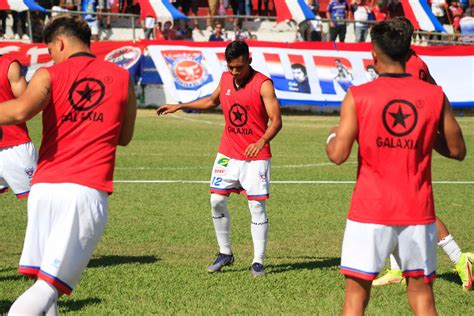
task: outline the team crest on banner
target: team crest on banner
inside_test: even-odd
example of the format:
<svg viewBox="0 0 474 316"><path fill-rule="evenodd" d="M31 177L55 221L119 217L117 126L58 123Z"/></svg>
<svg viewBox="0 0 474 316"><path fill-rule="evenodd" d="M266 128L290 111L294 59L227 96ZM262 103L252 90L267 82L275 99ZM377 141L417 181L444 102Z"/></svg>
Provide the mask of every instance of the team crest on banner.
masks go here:
<svg viewBox="0 0 474 316"><path fill-rule="evenodd" d="M131 46L126 46L113 50L104 57L104 60L115 63L122 68L127 69L127 70L131 68L137 64L141 57L142 52L141 52L140 48L135 47Z"/></svg>
<svg viewBox="0 0 474 316"><path fill-rule="evenodd" d="M170 51L163 51L162 55L166 62L174 78L176 89L185 90L196 90L208 83L212 82L212 76L208 71L204 63L204 57L201 51L177 50Z"/></svg>

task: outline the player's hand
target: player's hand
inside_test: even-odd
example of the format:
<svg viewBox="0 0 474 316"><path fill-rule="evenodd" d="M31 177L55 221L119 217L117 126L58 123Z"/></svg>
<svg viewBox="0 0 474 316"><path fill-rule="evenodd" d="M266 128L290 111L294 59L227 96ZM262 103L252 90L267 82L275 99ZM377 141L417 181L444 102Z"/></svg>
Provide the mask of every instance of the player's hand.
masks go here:
<svg viewBox="0 0 474 316"><path fill-rule="evenodd" d="M250 144L247 148L245 152L245 156L249 158L253 158L257 157L259 153L263 148L265 144L265 140L263 138L261 139L255 143Z"/></svg>
<svg viewBox="0 0 474 316"><path fill-rule="evenodd" d="M176 112L179 109L177 105L171 105L165 104L167 105L160 106L156 111L157 115L160 116Z"/></svg>

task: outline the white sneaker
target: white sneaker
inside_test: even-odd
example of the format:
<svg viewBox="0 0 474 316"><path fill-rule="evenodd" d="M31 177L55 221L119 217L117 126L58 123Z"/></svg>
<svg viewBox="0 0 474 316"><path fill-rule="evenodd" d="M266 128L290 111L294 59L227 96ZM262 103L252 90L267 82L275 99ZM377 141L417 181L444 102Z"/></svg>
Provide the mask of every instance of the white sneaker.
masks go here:
<svg viewBox="0 0 474 316"><path fill-rule="evenodd" d="M27 34L23 34L22 39L23 40L30 40L30 38Z"/></svg>
<svg viewBox="0 0 474 316"><path fill-rule="evenodd" d="M18 34L15 34L13 38L16 40L19 40L20 38Z"/></svg>

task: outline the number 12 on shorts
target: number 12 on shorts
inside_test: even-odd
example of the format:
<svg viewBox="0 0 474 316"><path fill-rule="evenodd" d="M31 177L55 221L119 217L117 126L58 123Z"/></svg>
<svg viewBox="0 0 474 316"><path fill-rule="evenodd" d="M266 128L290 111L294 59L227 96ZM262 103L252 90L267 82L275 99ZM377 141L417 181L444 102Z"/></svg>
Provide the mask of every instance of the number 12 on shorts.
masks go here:
<svg viewBox="0 0 474 316"><path fill-rule="evenodd" d="M211 183L212 186L216 186L216 187L220 185L223 179L220 177L213 177Z"/></svg>

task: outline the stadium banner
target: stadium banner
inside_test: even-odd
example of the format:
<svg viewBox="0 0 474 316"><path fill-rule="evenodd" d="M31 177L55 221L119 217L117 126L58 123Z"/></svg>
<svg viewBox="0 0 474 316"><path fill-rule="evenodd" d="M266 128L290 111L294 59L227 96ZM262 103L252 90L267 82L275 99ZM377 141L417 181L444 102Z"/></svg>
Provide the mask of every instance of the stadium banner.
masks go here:
<svg viewBox="0 0 474 316"><path fill-rule="evenodd" d="M339 106L348 88L353 85L360 85L376 78L370 51L370 44L320 42L302 43L281 43L249 41L253 68L270 77L274 83L277 97L282 105L287 106L299 105L312 106ZM150 72L155 65L156 77L163 82L168 99L161 102L189 102L210 95L218 85L222 72L227 70L224 55L226 43L210 42L157 41L121 42L109 42L105 41L92 43L92 51L99 58L103 58L129 70L133 77L138 81L142 73ZM437 47L414 47L419 56L426 62L433 77L444 90L454 107L474 107L474 90L472 84L474 80L474 51L468 46L439 46ZM45 44L28 44L13 42L1 42L0 47L0 54L9 54L19 60L25 68L25 73L28 81L38 68L53 65ZM145 67L143 60L148 60Z"/></svg>

